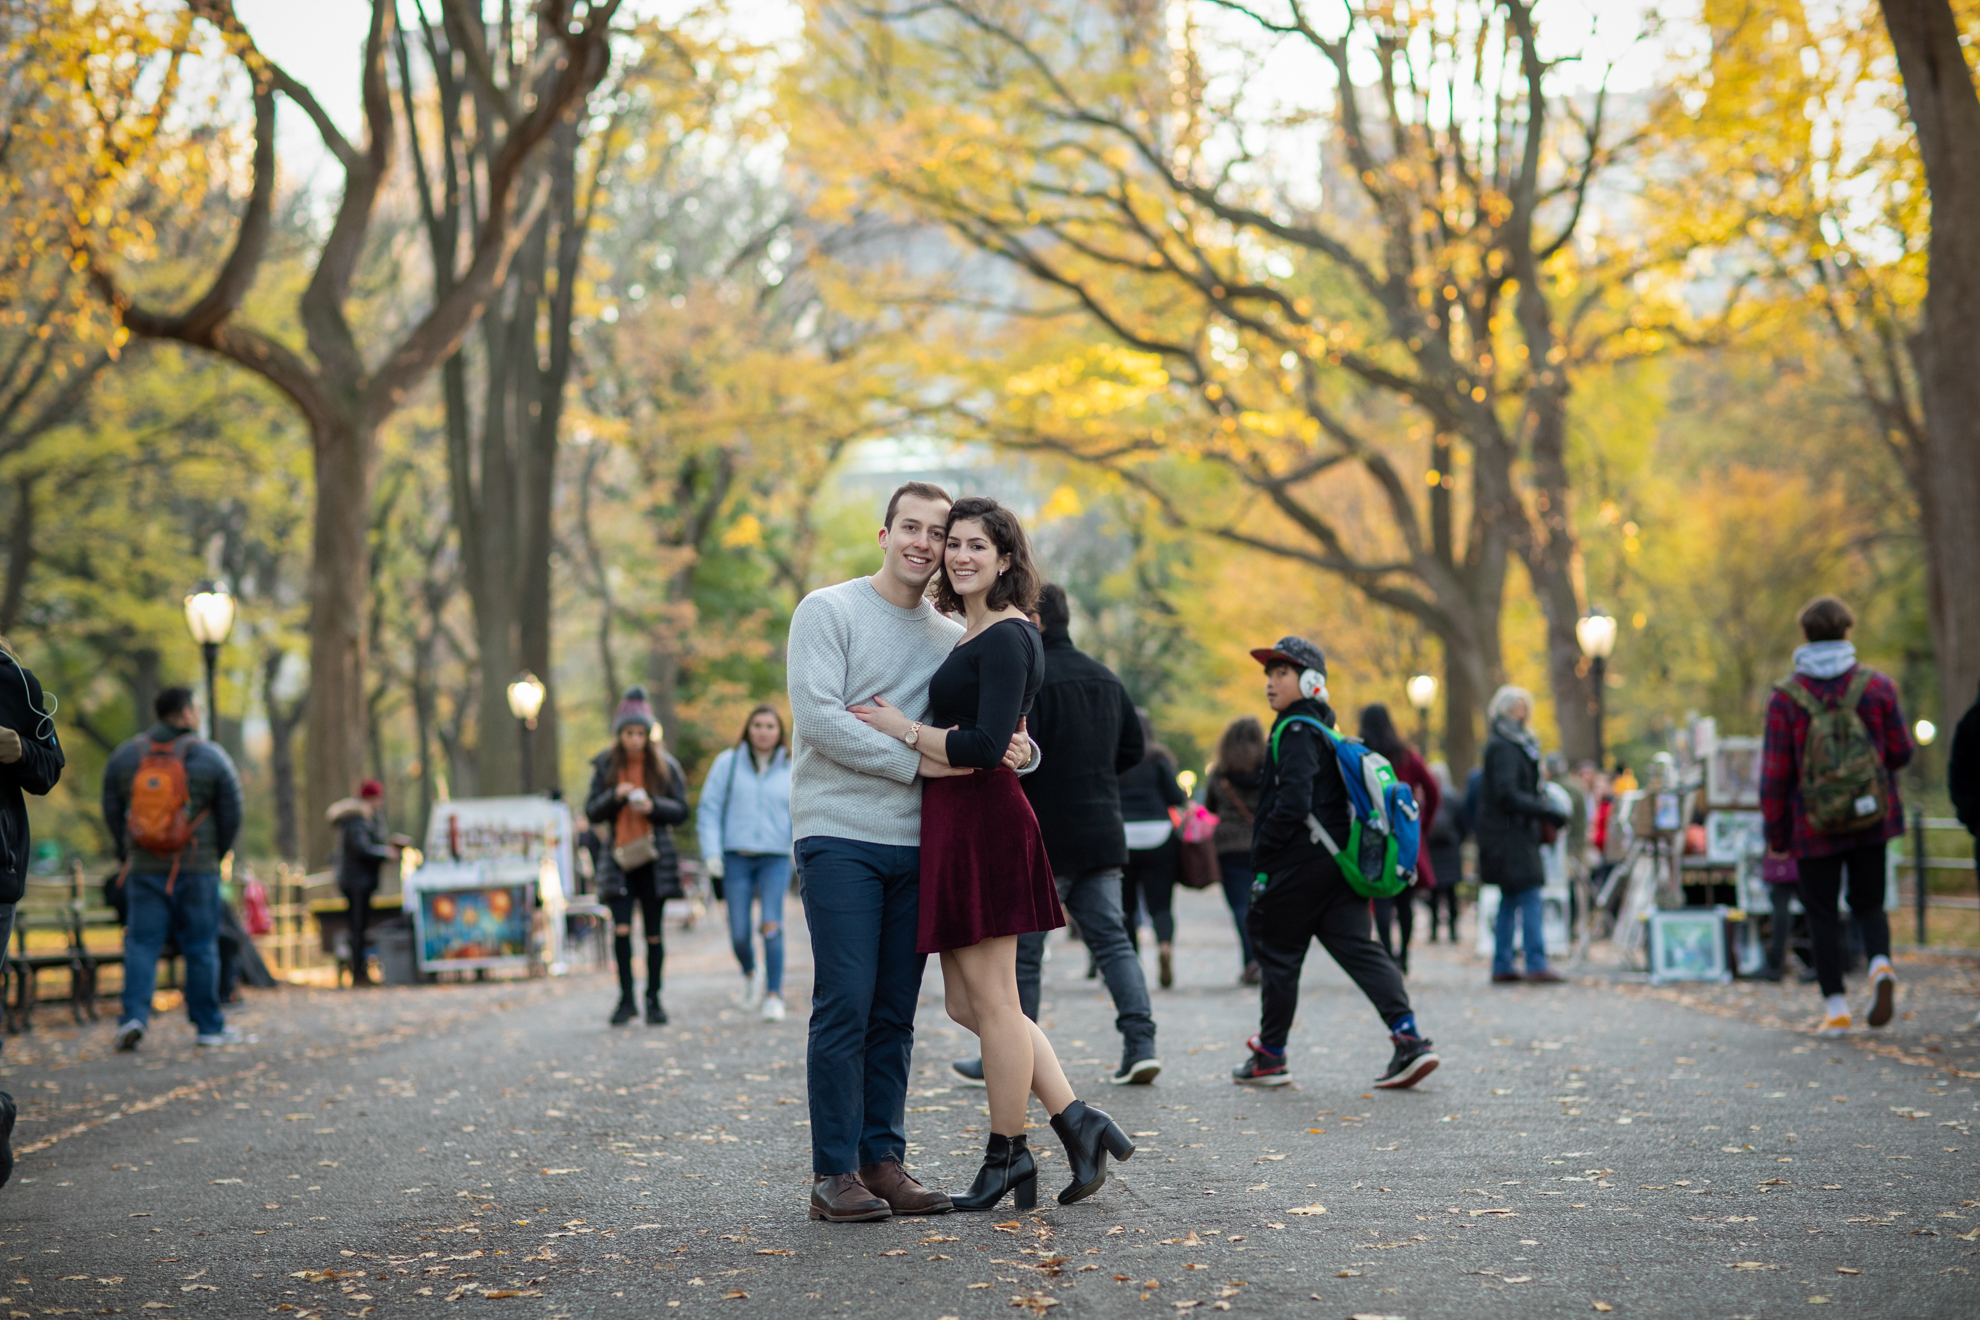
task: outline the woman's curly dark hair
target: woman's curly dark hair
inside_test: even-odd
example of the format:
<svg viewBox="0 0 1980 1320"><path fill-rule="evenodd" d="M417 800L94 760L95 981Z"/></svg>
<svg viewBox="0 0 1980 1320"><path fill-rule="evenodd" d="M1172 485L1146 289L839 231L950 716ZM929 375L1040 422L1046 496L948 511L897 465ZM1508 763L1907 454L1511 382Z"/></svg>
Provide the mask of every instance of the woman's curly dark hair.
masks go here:
<svg viewBox="0 0 1980 1320"><path fill-rule="evenodd" d="M1000 557L1009 556L1010 564L988 591L986 605L992 612L1010 606L1029 613L1035 606L1043 581L1033 563L1028 538L1015 514L990 497L966 497L955 502L949 511L948 526L951 535L962 521L978 521ZM931 600L937 609L950 615L963 613L964 601L954 590L948 578L945 549L942 567L933 578Z"/></svg>

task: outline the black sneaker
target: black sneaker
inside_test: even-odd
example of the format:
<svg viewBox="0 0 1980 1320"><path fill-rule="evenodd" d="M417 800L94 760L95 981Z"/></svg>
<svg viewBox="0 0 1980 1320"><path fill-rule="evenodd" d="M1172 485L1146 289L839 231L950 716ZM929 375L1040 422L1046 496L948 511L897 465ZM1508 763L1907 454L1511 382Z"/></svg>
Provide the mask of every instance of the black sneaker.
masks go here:
<svg viewBox="0 0 1980 1320"><path fill-rule="evenodd" d="M1151 1047L1130 1047L1124 1051L1120 1067L1110 1080L1116 1085L1144 1085L1152 1083L1161 1071L1162 1065Z"/></svg>
<svg viewBox="0 0 1980 1320"><path fill-rule="evenodd" d="M1401 1036L1391 1035L1395 1045L1395 1053L1387 1069L1374 1083L1376 1087L1386 1089L1404 1089L1412 1086L1439 1066L1440 1060L1433 1050L1431 1040L1413 1035Z"/></svg>
<svg viewBox="0 0 1980 1320"><path fill-rule="evenodd" d="M11 1148L11 1135L15 1125L17 1114L15 1101L9 1093L0 1092L0 1187L4 1187L11 1177L14 1165L14 1157Z"/></svg>
<svg viewBox="0 0 1980 1320"><path fill-rule="evenodd" d="M624 996L620 1000L610 1020L612 1026L621 1026L633 1021L638 1015L638 1010L630 996Z"/></svg>
<svg viewBox="0 0 1980 1320"><path fill-rule="evenodd" d="M649 994L645 1001L645 1021L647 1025L666 1025L669 1020L657 994Z"/></svg>
<svg viewBox="0 0 1980 1320"><path fill-rule="evenodd" d="M1261 1086L1279 1086L1288 1084L1291 1080L1285 1054L1270 1054L1261 1048L1258 1037L1254 1036L1247 1042L1250 1049L1250 1059L1232 1070L1232 1079L1235 1084Z"/></svg>
<svg viewBox="0 0 1980 1320"><path fill-rule="evenodd" d="M976 1058L952 1060L951 1067L955 1074L966 1084L979 1087L986 1086L981 1057Z"/></svg>

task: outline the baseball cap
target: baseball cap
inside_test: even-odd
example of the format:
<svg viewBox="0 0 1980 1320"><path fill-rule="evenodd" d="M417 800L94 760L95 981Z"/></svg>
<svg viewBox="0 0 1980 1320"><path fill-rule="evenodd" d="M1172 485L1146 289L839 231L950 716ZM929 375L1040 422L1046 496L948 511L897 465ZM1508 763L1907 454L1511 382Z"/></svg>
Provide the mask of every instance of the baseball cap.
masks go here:
<svg viewBox="0 0 1980 1320"><path fill-rule="evenodd" d="M1252 658L1268 668L1275 663L1287 664L1297 670L1314 670L1325 676L1327 670L1325 657L1318 646L1303 638L1289 635L1281 638L1273 647L1250 650Z"/></svg>

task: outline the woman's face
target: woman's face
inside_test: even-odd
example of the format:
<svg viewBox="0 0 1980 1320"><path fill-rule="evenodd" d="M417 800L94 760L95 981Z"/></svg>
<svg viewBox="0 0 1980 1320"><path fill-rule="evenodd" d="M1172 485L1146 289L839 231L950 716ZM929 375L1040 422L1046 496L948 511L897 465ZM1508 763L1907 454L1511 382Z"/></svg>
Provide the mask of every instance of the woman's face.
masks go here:
<svg viewBox="0 0 1980 1320"><path fill-rule="evenodd" d="M756 751L766 753L776 747L781 740L782 732L779 717L769 712L759 712L750 719L747 730L748 741Z"/></svg>
<svg viewBox="0 0 1980 1320"><path fill-rule="evenodd" d="M644 755L649 739L649 731L645 725L636 723L624 727L619 734L619 743L629 758L638 758Z"/></svg>
<svg viewBox="0 0 1980 1320"><path fill-rule="evenodd" d="M1508 709L1508 717L1515 723L1522 726L1527 724L1531 716L1531 705L1524 698L1513 702Z"/></svg>
<svg viewBox="0 0 1980 1320"><path fill-rule="evenodd" d="M956 595L966 600L987 592L1010 563L1009 555L1000 555L979 519L966 519L951 524L948 529L944 561L950 584Z"/></svg>

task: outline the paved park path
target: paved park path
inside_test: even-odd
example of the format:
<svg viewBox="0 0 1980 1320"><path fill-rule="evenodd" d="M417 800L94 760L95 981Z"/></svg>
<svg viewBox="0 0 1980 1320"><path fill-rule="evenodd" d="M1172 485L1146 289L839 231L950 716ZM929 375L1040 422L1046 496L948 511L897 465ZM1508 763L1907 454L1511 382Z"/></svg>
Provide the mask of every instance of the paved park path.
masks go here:
<svg viewBox="0 0 1980 1320"><path fill-rule="evenodd" d="M1873 1049L1800 1031L1812 989L1657 992L1596 971L1568 986L1491 988L1476 957L1447 945L1420 950L1411 991L1445 1066L1413 1093L1372 1091L1389 1046L1367 1006L1317 949L1291 1049L1297 1085L1260 1094L1226 1080L1255 1021L1255 995L1237 987L1229 922L1214 894L1182 894L1179 985L1156 999L1166 1070L1154 1087L1115 1089L1102 1081L1117 1048L1109 1009L1077 946L1053 941L1043 1014L1084 1095L1121 1118L1141 1147L1099 1197L1074 1207L833 1227L805 1220L804 956L793 958L791 1020L762 1025L729 1004L737 976L716 922L669 938L668 1028L608 1028L609 977L335 993L296 988L260 993L235 1017L256 1043L199 1053L180 1013L161 1021L137 1055L109 1053L110 1022L77 1031L46 1010L36 1035L9 1040L0 1079L23 1103L16 1180L0 1193L0 1307L10 1320L49 1314L332 1317L989 1316L1393 1316L1966 1317L1980 1315L1980 1065L1970 1031L1974 964L1953 959L1904 964L1909 1012ZM945 1063L970 1043L941 1013L939 972L925 982L909 1123L922 1176L950 1188L967 1182L982 1143L982 1092L953 1085ZM1046 1182L1063 1177L1063 1159L1034 1109Z"/></svg>

